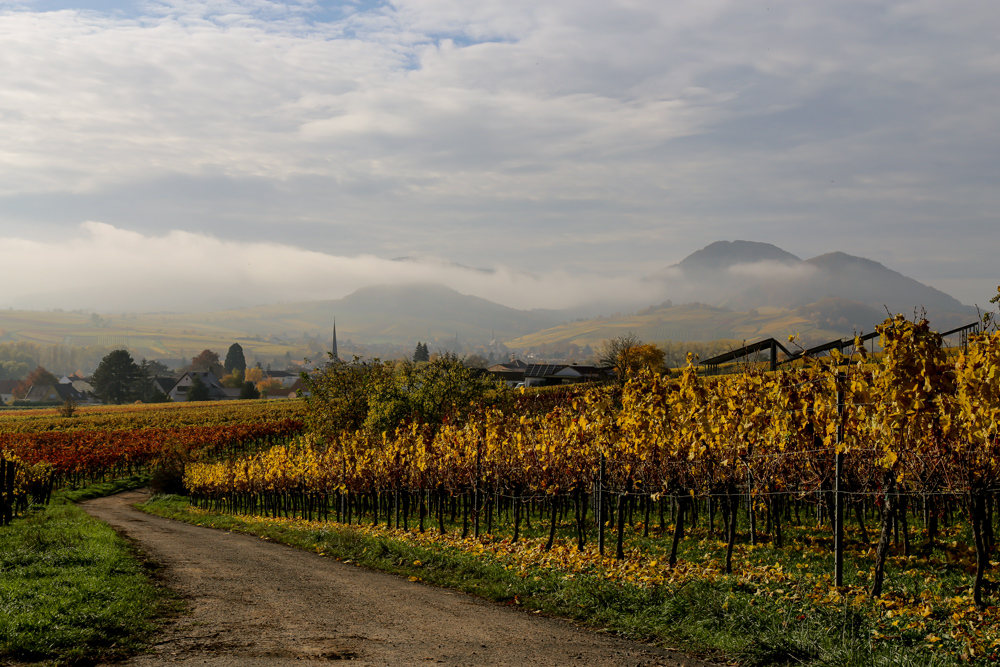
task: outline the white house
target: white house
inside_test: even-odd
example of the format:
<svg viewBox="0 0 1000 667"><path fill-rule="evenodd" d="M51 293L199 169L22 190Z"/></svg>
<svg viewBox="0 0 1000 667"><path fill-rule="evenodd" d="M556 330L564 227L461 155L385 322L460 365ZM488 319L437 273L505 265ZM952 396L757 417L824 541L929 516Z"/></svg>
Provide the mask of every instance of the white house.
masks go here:
<svg viewBox="0 0 1000 667"><path fill-rule="evenodd" d="M196 376L208 389L208 400L234 400L239 398L240 389L224 387L213 373L206 371L189 371L184 374L173 386L167 394L174 402L182 402L187 401L187 396Z"/></svg>

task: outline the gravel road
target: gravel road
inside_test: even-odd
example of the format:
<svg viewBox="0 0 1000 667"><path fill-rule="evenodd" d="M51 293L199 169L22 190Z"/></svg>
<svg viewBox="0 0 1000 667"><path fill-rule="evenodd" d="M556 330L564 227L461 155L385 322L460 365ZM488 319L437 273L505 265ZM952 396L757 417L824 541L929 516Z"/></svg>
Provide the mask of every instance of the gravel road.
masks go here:
<svg viewBox="0 0 1000 667"><path fill-rule="evenodd" d="M146 499L145 493L136 491L81 503L81 507L133 539L147 555L162 566L161 578L187 602L188 612L167 624L152 653L137 657L128 664L143 667L164 665L279 666L314 662L349 661L356 665L549 666L701 666L705 664L678 653L586 631L566 622L483 601L472 596L365 569L253 537L172 521L140 512L131 506Z"/></svg>

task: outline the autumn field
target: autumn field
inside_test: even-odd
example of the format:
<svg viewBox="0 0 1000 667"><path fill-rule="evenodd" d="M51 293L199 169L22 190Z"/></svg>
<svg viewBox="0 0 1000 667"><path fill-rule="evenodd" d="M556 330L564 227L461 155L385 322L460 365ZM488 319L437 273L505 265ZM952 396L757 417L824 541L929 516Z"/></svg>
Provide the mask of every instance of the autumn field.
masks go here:
<svg viewBox="0 0 1000 667"><path fill-rule="evenodd" d="M594 627L742 664L949 664L994 662L1000 642L994 573L1000 464L1000 333L978 335L957 355L946 351L928 324L899 317L880 326L882 352L876 359L863 349L772 374L749 366L744 374L705 378L692 365L676 378L640 373L623 383L540 392L509 392L485 384L477 394L469 371L444 359L401 376L391 365L331 366L317 380L312 399L277 408L267 404L94 411L63 427L56 415L13 414L0 433L0 445L27 469L47 466L62 486L143 470L170 480L183 495L164 495L146 504L147 511L207 526L246 532L427 582L459 588L493 600L579 620Z"/></svg>

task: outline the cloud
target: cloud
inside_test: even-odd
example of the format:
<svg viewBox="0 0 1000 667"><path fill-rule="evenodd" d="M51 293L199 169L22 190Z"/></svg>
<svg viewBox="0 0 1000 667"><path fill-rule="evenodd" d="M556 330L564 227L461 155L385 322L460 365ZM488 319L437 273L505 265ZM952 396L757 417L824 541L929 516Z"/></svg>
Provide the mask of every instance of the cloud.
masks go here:
<svg viewBox="0 0 1000 667"><path fill-rule="evenodd" d="M435 283L521 309L543 308L564 309L600 301L612 301L642 304L652 302L662 290L634 279L574 274L556 270L530 274L499 266L488 272L431 258L397 261L371 256L337 256L281 244L226 241L206 234L172 231L160 236L148 236L90 220L80 225L80 235L55 243L13 238L0 238L0 263L13 275L32 277L11 283L5 291L5 306L20 307L125 311L222 309L281 301L338 299L364 286L382 284Z"/></svg>
<svg viewBox="0 0 1000 667"><path fill-rule="evenodd" d="M778 281L801 280L815 275L818 271L815 266L803 262L797 263L770 261L736 264L727 268L727 272L732 275L743 278L749 278L760 281L771 280Z"/></svg>
<svg viewBox="0 0 1000 667"><path fill-rule="evenodd" d="M0 236L22 238L29 232L49 248L87 218L158 238L167 230L319 249L339 257L419 255L520 270L553 267L571 273L650 273L713 241L730 238L775 239L801 255L837 249L859 255L911 261L929 276L987 268L1000 193L995 186L1000 140L994 111L1000 104L1000 63L995 55L996 2L962 7L935 0L846 0L837 3L620 0L401 0L357 3L257 0L168 0L112 10L34 11L35 1L0 4L0 133Z"/></svg>

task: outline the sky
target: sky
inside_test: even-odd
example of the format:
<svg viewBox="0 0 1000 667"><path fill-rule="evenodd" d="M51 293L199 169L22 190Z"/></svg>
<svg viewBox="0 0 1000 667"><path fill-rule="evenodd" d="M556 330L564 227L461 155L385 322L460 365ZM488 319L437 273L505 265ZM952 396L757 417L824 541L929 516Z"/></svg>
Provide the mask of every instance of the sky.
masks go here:
<svg viewBox="0 0 1000 667"><path fill-rule="evenodd" d="M0 0L0 262L7 274L0 307L150 310L337 298L369 283L435 281L513 306L554 308L627 294L632 301L657 298L641 280L714 241L740 239L773 243L805 259L836 250L867 257L973 304L987 305L998 284L1000 110L1000 3L872 0L731 2L726 0L410 0L353 2L245 0Z"/></svg>

